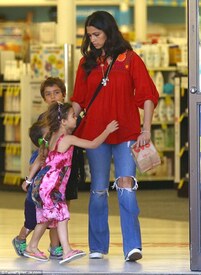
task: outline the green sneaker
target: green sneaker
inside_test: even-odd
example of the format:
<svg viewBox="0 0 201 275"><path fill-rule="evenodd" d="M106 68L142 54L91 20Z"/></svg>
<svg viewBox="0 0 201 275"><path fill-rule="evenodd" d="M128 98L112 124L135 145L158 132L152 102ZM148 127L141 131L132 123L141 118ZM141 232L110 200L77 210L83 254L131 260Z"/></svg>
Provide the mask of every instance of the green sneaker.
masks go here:
<svg viewBox="0 0 201 275"><path fill-rule="evenodd" d="M24 252L26 248L27 244L26 246L26 240L19 240L16 236L12 241L13 246L15 250L19 257L20 256L24 256Z"/></svg>
<svg viewBox="0 0 201 275"><path fill-rule="evenodd" d="M50 253L49 259L50 257L50 259L54 259L61 260L63 257L63 251L62 246L59 246L55 247L50 247L49 251Z"/></svg>

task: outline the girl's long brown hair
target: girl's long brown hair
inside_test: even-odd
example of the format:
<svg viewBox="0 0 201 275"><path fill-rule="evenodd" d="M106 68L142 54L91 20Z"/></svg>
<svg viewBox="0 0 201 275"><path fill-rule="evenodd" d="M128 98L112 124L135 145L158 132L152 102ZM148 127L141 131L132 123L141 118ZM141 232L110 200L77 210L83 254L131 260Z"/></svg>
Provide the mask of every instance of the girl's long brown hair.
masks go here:
<svg viewBox="0 0 201 275"><path fill-rule="evenodd" d="M72 108L72 105L68 103L54 102L48 108L48 109L43 118L43 124L46 124L48 131L43 140L44 141L40 147L40 153L42 157L46 157L48 153L48 145L51 139L53 133L58 131L60 127L61 121L63 119L67 119L70 108Z"/></svg>

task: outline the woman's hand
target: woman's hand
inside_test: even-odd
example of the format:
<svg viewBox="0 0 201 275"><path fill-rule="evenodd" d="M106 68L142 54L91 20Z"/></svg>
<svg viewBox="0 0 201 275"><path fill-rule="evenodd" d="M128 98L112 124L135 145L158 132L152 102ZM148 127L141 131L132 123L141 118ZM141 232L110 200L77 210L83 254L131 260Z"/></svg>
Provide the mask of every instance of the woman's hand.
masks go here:
<svg viewBox="0 0 201 275"><path fill-rule="evenodd" d="M142 131L140 135L138 137L136 143L136 147L144 146L145 145L150 142L151 136L151 132L149 131Z"/></svg>
<svg viewBox="0 0 201 275"><path fill-rule="evenodd" d="M81 106L76 102L72 102L72 106L74 110L76 116L78 116L82 110Z"/></svg>
<svg viewBox="0 0 201 275"><path fill-rule="evenodd" d="M117 130L118 128L119 130L119 125L117 121L115 120L114 120L108 124L106 128L106 132L107 130L110 134L111 133Z"/></svg>

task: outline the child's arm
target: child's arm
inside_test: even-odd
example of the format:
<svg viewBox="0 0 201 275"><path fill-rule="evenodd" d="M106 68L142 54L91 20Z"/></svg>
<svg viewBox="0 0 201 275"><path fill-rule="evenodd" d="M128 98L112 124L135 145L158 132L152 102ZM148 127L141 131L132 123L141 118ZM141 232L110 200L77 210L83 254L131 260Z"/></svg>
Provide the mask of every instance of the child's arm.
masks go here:
<svg viewBox="0 0 201 275"><path fill-rule="evenodd" d="M92 141L84 139L79 138L75 136L69 136L73 139L69 141L71 142L72 141L71 145L74 145L82 148L91 149L97 148L99 145L103 143L106 138L107 138L109 134L115 131L119 128L118 123L117 121L113 120L113 121L109 123L104 131L97 137L93 140Z"/></svg>
<svg viewBox="0 0 201 275"><path fill-rule="evenodd" d="M33 178L41 167L43 163L43 160L41 159L41 155L39 154L33 163L32 165L31 163L29 170L29 174L25 179L25 180L22 185L22 189L26 192L27 191L27 187L32 183L32 180Z"/></svg>
<svg viewBox="0 0 201 275"><path fill-rule="evenodd" d="M31 180L35 175L41 167L42 165L41 158L40 154L39 154L33 163L33 164L30 165L28 179Z"/></svg>

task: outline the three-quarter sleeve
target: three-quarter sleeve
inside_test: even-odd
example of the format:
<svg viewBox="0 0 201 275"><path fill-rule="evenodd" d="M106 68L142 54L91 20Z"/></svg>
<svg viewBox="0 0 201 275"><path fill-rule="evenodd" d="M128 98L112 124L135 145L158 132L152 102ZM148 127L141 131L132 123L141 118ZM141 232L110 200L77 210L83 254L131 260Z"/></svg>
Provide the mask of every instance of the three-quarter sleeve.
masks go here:
<svg viewBox="0 0 201 275"><path fill-rule="evenodd" d="M145 100L151 100L154 104L155 108L158 102L159 96L159 95L155 85L152 79L149 74L147 69L144 63L140 57L134 52L134 53L131 58L130 69L131 77L133 78L134 86L134 92L135 100L136 104L138 107L143 109L144 105Z"/></svg>

